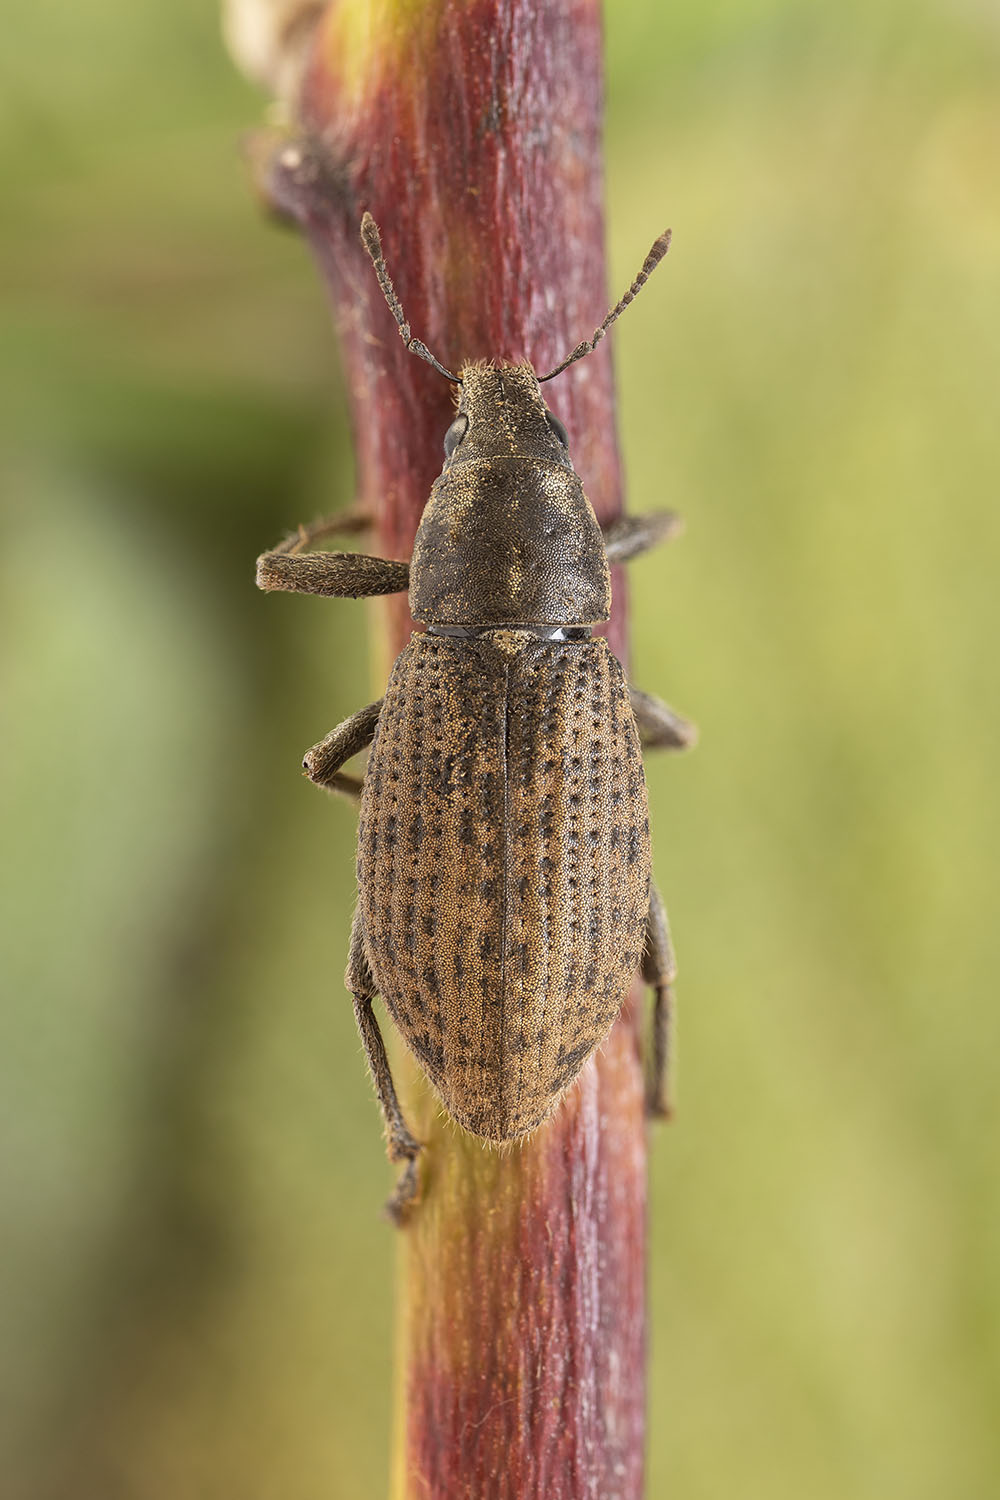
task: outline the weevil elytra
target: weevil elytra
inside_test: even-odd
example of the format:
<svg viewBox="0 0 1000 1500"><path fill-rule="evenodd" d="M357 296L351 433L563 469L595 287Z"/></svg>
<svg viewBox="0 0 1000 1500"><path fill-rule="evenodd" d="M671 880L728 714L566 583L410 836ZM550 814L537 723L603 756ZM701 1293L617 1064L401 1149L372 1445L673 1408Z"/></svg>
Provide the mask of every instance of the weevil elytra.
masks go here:
<svg viewBox="0 0 1000 1500"><path fill-rule="evenodd" d="M655 992L648 1098L651 1113L664 1116L673 959L665 910L651 878L648 810L640 744L681 749L692 743L693 729L663 702L629 687L620 664L591 627L610 618L610 562L633 558L678 528L672 512L621 518L602 532L570 459L566 431L546 406L539 386L592 350L664 256L670 236L658 239L632 285L594 334L544 377L525 364L473 363L452 375L410 331L384 262L377 227L366 213L361 235L404 343L457 386L457 412L444 437L445 464L424 508L410 565L355 553L303 550L343 526L337 519L315 523L257 561L261 588L353 597L408 591L411 615L422 624L394 663L385 696L341 724L305 755L304 768L314 783L359 798L358 893L346 979L386 1126L389 1157L406 1165L388 1208L399 1221L417 1194L419 1144L403 1120L372 1002L378 994L454 1121L490 1143L525 1136L545 1119L609 1032L637 968ZM342 772L346 760L371 746L363 782Z"/></svg>

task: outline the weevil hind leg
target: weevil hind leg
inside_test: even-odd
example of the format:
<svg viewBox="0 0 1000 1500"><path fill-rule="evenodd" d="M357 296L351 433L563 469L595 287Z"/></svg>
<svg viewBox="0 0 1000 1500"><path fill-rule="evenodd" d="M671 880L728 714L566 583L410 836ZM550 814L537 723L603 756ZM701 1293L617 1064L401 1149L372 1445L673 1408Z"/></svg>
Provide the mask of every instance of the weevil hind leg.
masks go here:
<svg viewBox="0 0 1000 1500"><path fill-rule="evenodd" d="M360 710L333 730L320 742L307 751L303 759L303 770L310 780L329 791L339 793L357 801L360 797L363 783L361 779L342 772L340 768L346 761L372 744L384 698Z"/></svg>
<svg viewBox="0 0 1000 1500"><path fill-rule="evenodd" d="M671 1037L673 1026L673 984L676 974L676 966L665 906L655 884L651 884L649 913L641 970L642 978L654 991L651 1034L651 1048L648 1068L646 1105L648 1116L668 1120L672 1114L671 1091L670 1087Z"/></svg>
<svg viewBox="0 0 1000 1500"><path fill-rule="evenodd" d="M376 991L373 975L365 952L362 920L359 909L355 913L352 929L346 983L354 998L355 1015L366 1058L382 1113L390 1162L406 1163L395 1188L385 1207L388 1215L397 1226L404 1225L419 1191L418 1155L424 1149L409 1130L399 1104L383 1039L372 1006Z"/></svg>
<svg viewBox="0 0 1000 1500"><path fill-rule="evenodd" d="M605 548L608 561L615 564L627 562L679 534L683 528L683 521L678 513L667 510L640 515L620 515L602 528L605 542Z"/></svg>
<svg viewBox="0 0 1000 1500"><path fill-rule="evenodd" d="M684 750L690 748L697 742L698 734L696 726L684 718L661 699L630 685L629 690L630 701L644 749Z"/></svg>
<svg viewBox="0 0 1000 1500"><path fill-rule="evenodd" d="M416 1162L423 1145L415 1139L407 1126L399 1105L383 1040L372 1006L373 996L354 995L355 1016L369 1068L383 1116L389 1161L405 1164L395 1188L385 1205L386 1214L398 1227L405 1224L419 1191L419 1176Z"/></svg>

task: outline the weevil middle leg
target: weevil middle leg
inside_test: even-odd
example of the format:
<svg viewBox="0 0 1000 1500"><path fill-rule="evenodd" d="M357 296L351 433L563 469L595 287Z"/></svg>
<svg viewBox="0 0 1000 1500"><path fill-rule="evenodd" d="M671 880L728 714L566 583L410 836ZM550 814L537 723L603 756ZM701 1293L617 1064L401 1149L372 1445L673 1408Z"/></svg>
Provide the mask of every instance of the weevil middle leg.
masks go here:
<svg viewBox="0 0 1000 1500"><path fill-rule="evenodd" d="M661 699L630 685L629 690L630 701L644 749L661 749L682 750L690 748L697 742L697 728Z"/></svg>
<svg viewBox="0 0 1000 1500"><path fill-rule="evenodd" d="M383 1039L372 1006L377 990L365 950L363 926L360 911L356 911L352 926L349 959L345 978L347 987L354 997L355 1016L385 1125L389 1159L393 1162L406 1162L394 1192L386 1204L386 1212L397 1225L403 1224L420 1187L416 1159L423 1148L409 1130L399 1104Z"/></svg>
<svg viewBox="0 0 1000 1500"><path fill-rule="evenodd" d="M652 1020L650 1056L647 1083L647 1113L654 1118L669 1119L672 1112L670 1096L670 1043L673 1019L673 1001L672 984L677 972L665 906L654 882L650 889L650 903L645 944L641 967L642 978L655 992Z"/></svg>
<svg viewBox="0 0 1000 1500"><path fill-rule="evenodd" d="M342 772L340 768L346 761L368 747L373 740L384 699L380 699L357 712L334 729L320 742L307 751L303 759L303 768L307 776L317 785L357 800L361 796L362 779Z"/></svg>
<svg viewBox="0 0 1000 1500"><path fill-rule="evenodd" d="M677 536L683 530L683 519L674 511L660 511L641 515L624 514L604 526L605 549L609 563L625 563L656 546ZM659 698L630 685L630 701L641 735L644 749L669 749L680 750L692 747L697 741L697 728Z"/></svg>

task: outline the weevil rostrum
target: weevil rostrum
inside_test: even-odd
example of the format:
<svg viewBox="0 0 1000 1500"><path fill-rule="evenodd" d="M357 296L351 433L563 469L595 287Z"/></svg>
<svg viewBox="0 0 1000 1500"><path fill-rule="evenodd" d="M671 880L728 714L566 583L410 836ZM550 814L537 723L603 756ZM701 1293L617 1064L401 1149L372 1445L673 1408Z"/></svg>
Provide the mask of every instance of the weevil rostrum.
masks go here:
<svg viewBox="0 0 1000 1500"><path fill-rule="evenodd" d="M419 1144L404 1121L372 1004L377 994L453 1120L494 1145L525 1136L545 1120L612 1028L637 968L655 993L647 1105L654 1116L668 1114L666 1075L674 962L664 907L651 878L649 821L641 745L685 749L694 729L662 701L628 686L621 665L591 628L611 615L609 563L631 559L678 529L673 512L619 518L602 532L570 459L565 428L546 406L539 386L591 351L667 252L669 234L656 241L633 284L592 337L541 378L529 364L473 363L452 375L410 331L384 262L377 226L366 213L361 236L405 344L457 386L457 412L444 437L445 464L424 508L410 564L353 553L303 550L343 525L335 517L303 529L257 561L260 588L356 598L409 591L410 612L421 625L396 659L384 697L347 719L305 755L304 769L315 784L359 798L358 889L346 980L386 1127L389 1159L405 1164L388 1210L400 1222L417 1195ZM341 767L370 745L367 768L360 782Z"/></svg>

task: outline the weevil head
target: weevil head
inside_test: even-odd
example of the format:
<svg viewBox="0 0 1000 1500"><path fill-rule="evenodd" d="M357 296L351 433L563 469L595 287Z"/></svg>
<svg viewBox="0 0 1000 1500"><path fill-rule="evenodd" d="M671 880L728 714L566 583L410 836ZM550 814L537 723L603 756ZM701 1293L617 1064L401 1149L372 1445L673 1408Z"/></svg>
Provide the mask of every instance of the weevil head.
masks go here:
<svg viewBox="0 0 1000 1500"><path fill-rule="evenodd" d="M594 350L623 310L629 305L670 246L669 230L655 241L632 285L595 331L541 378L528 364L468 364L455 377L411 331L384 259L378 227L367 210L361 221L361 239L405 346L458 387L458 411L445 436L445 464L424 511L411 564L410 610L415 619L431 624L478 625L509 624L588 624L610 617L610 577L602 533L569 458L565 430L543 402L539 386Z"/></svg>
<svg viewBox="0 0 1000 1500"><path fill-rule="evenodd" d="M534 370L527 364L480 363L463 367L458 383L456 415L445 434L445 465L432 490L417 533L411 565L410 608L414 618L428 624L460 626L531 625L585 625L609 618L610 579L602 533L570 459L566 431L544 402Z"/></svg>
<svg viewBox="0 0 1000 1500"><path fill-rule="evenodd" d="M568 436L562 422L546 407L534 369L528 363L512 365L479 362L462 367L457 392L457 412L444 437L446 473L448 468L481 459L506 456L571 469Z"/></svg>

